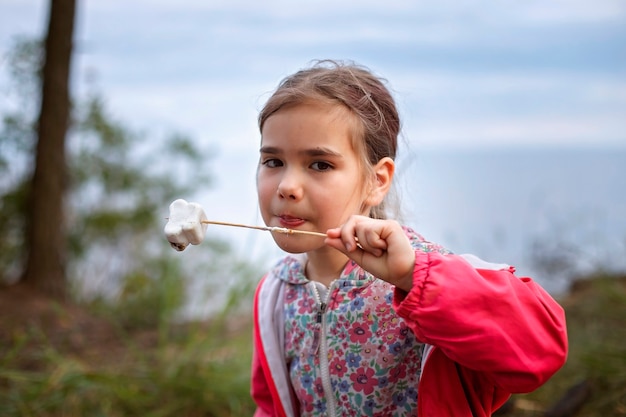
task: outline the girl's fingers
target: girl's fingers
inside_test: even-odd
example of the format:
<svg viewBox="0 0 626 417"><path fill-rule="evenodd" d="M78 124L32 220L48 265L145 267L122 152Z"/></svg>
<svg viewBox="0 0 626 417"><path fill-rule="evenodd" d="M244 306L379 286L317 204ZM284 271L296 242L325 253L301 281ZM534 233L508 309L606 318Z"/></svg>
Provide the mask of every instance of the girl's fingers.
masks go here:
<svg viewBox="0 0 626 417"><path fill-rule="evenodd" d="M364 251L370 253L375 256L378 257L382 255L387 247L387 245L385 241L381 239L379 233L375 230L367 228L356 228L356 237L358 241L360 248Z"/></svg>
<svg viewBox="0 0 626 417"><path fill-rule="evenodd" d="M326 244L339 250L374 275L395 285L400 284L403 289L410 288L415 257L414 251L401 226L396 222L381 220L376 220L360 216L353 216L341 227L328 230Z"/></svg>
<svg viewBox="0 0 626 417"><path fill-rule="evenodd" d="M358 248L357 245L356 224L356 219L353 215L340 229L342 242L347 251L350 252Z"/></svg>
<svg viewBox="0 0 626 417"><path fill-rule="evenodd" d="M377 257L381 256L388 247L387 243L381 235L384 228L384 222L376 221L372 221L372 219L360 216L353 216L342 226L338 228L328 230L327 235L331 238L340 240L347 254L356 250L361 250ZM335 242L331 246L336 247Z"/></svg>

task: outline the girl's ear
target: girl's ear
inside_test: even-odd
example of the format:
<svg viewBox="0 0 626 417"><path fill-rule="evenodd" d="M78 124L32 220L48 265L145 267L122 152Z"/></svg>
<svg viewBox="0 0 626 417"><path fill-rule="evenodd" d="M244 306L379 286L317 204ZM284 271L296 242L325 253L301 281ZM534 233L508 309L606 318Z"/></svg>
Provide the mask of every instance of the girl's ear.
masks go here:
<svg viewBox="0 0 626 417"><path fill-rule="evenodd" d="M374 176L369 193L365 201L365 204L370 207L377 206L382 203L391 186L395 169L395 165L394 160L388 157L383 157L373 168Z"/></svg>

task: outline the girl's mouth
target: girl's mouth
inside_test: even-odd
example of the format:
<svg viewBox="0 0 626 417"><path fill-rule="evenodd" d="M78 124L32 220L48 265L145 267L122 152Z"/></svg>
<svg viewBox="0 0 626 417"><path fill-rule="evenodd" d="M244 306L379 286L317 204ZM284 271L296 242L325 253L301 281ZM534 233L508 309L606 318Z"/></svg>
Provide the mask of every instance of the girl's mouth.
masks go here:
<svg viewBox="0 0 626 417"><path fill-rule="evenodd" d="M281 226L289 228L294 228L299 226L305 223L305 220L303 219L287 215L281 215L280 214L279 219Z"/></svg>

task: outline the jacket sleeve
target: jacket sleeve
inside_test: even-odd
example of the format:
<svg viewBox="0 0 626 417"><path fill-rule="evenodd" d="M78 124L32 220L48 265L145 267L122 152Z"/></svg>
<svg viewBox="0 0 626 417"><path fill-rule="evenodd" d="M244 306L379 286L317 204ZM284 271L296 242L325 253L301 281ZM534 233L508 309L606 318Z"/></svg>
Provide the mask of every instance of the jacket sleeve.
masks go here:
<svg viewBox="0 0 626 417"><path fill-rule="evenodd" d="M438 347L448 358L469 369L482 373L496 386L509 392L529 392L537 388L550 378L564 363L567 355L567 337L564 311L550 295L530 278L514 276L513 268L501 265L496 268L474 257L468 261L465 256L416 251L416 257L412 290L407 293L396 288L394 296L394 307L399 315L407 320L408 325L422 342Z"/></svg>

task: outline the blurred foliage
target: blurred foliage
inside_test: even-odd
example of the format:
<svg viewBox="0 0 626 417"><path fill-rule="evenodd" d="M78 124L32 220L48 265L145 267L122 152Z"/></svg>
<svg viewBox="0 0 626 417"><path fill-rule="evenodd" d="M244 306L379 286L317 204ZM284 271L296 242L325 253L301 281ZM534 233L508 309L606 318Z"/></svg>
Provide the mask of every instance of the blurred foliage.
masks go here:
<svg viewBox="0 0 626 417"><path fill-rule="evenodd" d="M128 306L130 315L131 304L142 297L156 298L165 296L149 292L152 284L158 281L171 284L167 292L180 308L184 302L185 280L194 272L217 265L222 267L221 273L229 273L229 263L237 263L229 246L223 243L207 244L205 260L187 254L185 266L175 260L162 232L169 202L192 193L199 185L210 186L209 162L210 150L201 148L190 138L178 132L162 135L135 131L116 118L106 106L104 98L91 87L83 96L73 98L73 109L67 149L70 168L69 189L66 201L66 230L68 242L68 280L76 297L122 297L120 301ZM41 42L21 38L17 40L6 60L11 83L0 135L0 273L0 282L13 282L19 279L24 258L25 199L32 171L32 153L36 139L36 115L39 104L39 72L42 57ZM220 262L209 262L211 253L220 256ZM174 309L167 306L166 314L172 314ZM172 283L176 280L177 276L179 288ZM136 319L148 321L152 318Z"/></svg>
<svg viewBox="0 0 626 417"><path fill-rule="evenodd" d="M167 417L172 416L229 416L252 415L254 406L249 395L250 364L252 352L250 340L251 324L250 314L242 315L238 306L228 308L208 321L177 324L157 325L158 331L122 326L127 311L103 305L99 315L118 325L114 338L105 343L90 342L80 350L49 334L49 326L19 326L0 345L0 415L11 417L27 416L104 415L112 417L134 415ZM592 417L626 416L626 348L623 343L626 337L626 278L602 275L578 281L570 295L560 301L566 309L570 346L568 362L545 385L533 393L513 396L513 407L503 416L518 417L545 417L548 410L575 385L586 380L591 392L582 400L582 408L572 415ZM45 315L57 315L64 320L77 316L75 312L63 312L63 306L51 306ZM251 286L241 286L230 298L236 300L249 300ZM128 296L144 290L143 278L127 287ZM149 310L155 299L145 296L143 308ZM90 331L97 334L97 325L91 324ZM140 308L142 303L135 299L136 307Z"/></svg>
<svg viewBox="0 0 626 417"><path fill-rule="evenodd" d="M232 331L224 320L214 320L209 323L195 323L169 329L170 334L156 342L145 343L149 333L119 331L119 340L101 347L97 357L86 360L59 347L38 328L32 326L26 333L16 334L0 361L0 416L68 416L99 415L112 417L119 416L236 416L253 414L253 405L249 393L249 375L251 350L249 325Z"/></svg>
<svg viewBox="0 0 626 417"><path fill-rule="evenodd" d="M68 272L75 300L70 305L39 298L12 311L21 317L0 317L0 416L104 415L109 416L223 416L250 415L254 412L249 394L250 344L250 322L236 318L248 314L257 270L246 260L237 259L228 243L207 238L200 253L188 248L184 258L173 252L162 233L170 201L193 192L199 185L210 186L208 149L200 149L193 140L177 132L164 136L137 132L115 118L101 95L92 90L85 97L73 97L73 118L68 140L68 160L70 164L69 193L66 200L66 225L69 247ZM17 280L24 257L25 196L32 171L32 152L36 140L35 119L39 101L39 70L41 62L41 43L19 38L7 60L14 91L10 91L0 133L0 283ZM213 306L212 320L204 322L189 321L195 313L183 311L191 299Z"/></svg>
<svg viewBox="0 0 626 417"><path fill-rule="evenodd" d="M0 238L0 274L4 275L4 278L18 276L24 260L24 238L23 231L25 227L25 221L24 214L26 209L25 204L27 194L26 181L21 181L5 192L0 197L0 230L2 233L2 238Z"/></svg>
<svg viewBox="0 0 626 417"><path fill-rule="evenodd" d="M576 277L603 274L616 275L624 272L626 255L626 240L619 240L603 235L597 226L600 218L593 210L587 212L573 213L567 216L547 215L545 220L546 226L544 231L536 234L526 244L528 262L545 280L549 280L551 284L560 284L567 287Z"/></svg>

